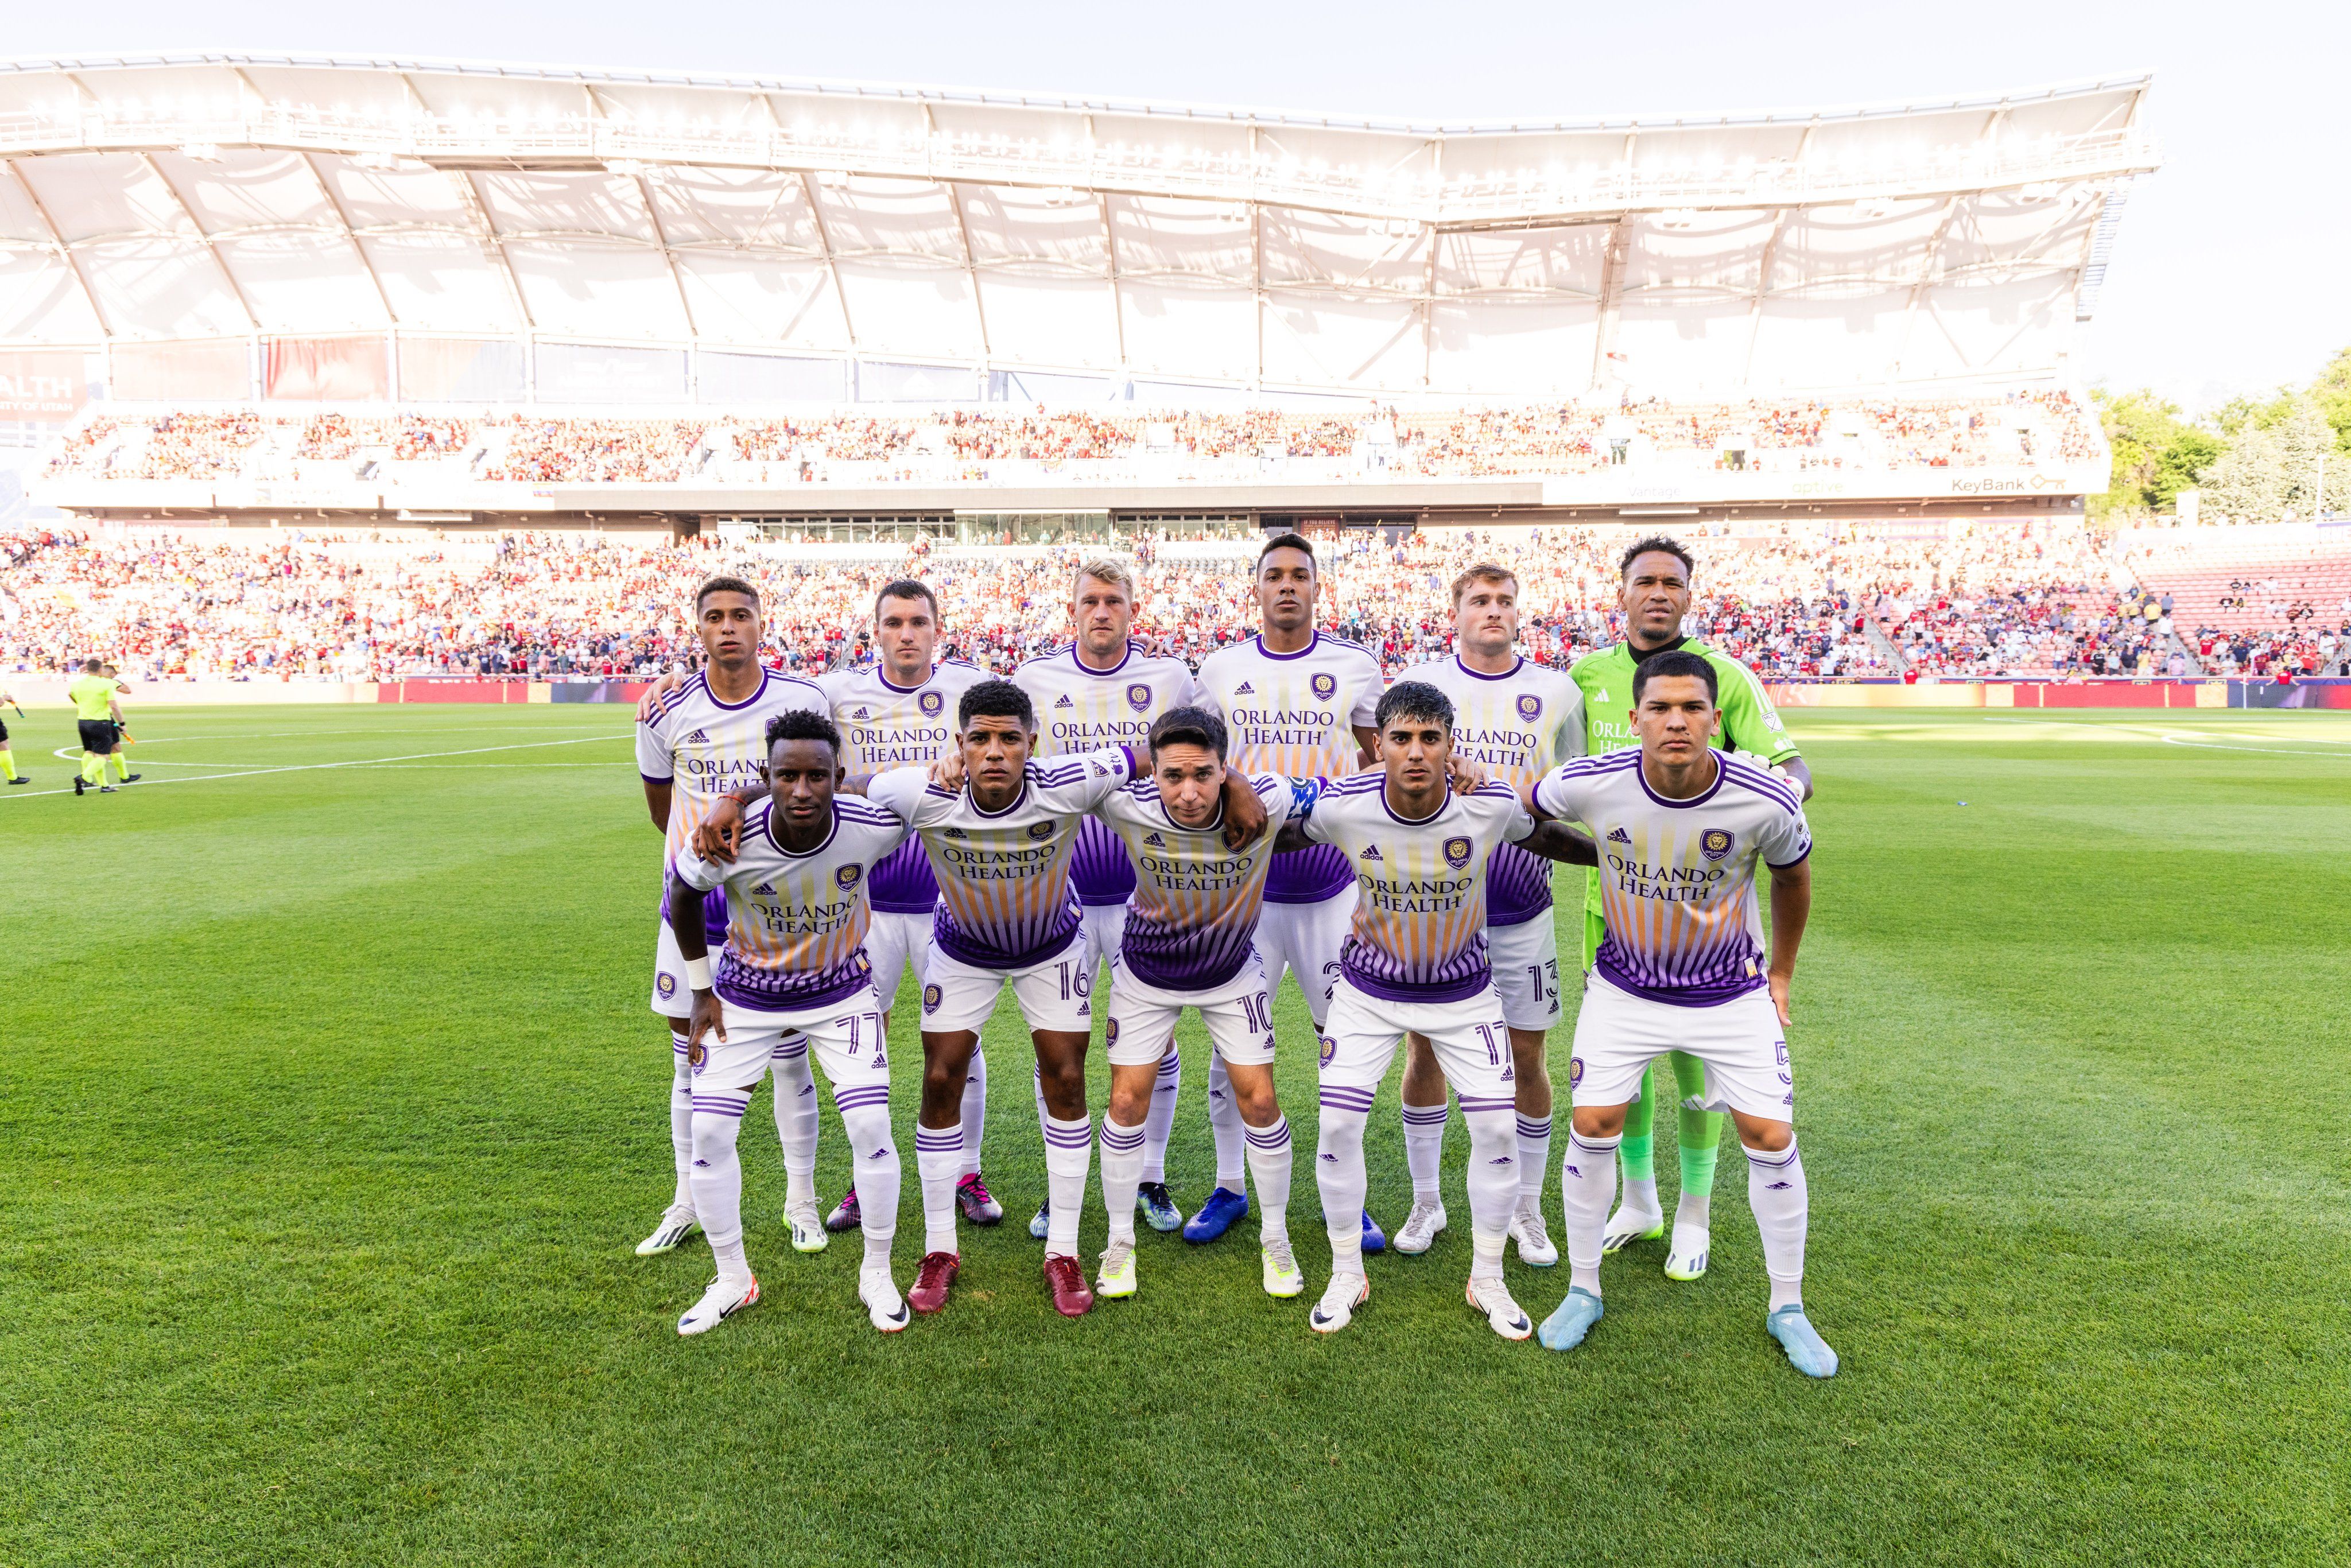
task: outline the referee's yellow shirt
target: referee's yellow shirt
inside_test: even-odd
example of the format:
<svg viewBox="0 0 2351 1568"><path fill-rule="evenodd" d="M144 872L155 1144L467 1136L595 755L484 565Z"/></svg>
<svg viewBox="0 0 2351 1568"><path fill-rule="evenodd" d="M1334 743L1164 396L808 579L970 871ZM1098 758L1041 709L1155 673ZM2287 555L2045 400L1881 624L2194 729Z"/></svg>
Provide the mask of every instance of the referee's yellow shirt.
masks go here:
<svg viewBox="0 0 2351 1568"><path fill-rule="evenodd" d="M76 706L78 719L85 721L105 721L111 717L110 705L117 692L116 683L99 674L87 674L70 682L67 694Z"/></svg>

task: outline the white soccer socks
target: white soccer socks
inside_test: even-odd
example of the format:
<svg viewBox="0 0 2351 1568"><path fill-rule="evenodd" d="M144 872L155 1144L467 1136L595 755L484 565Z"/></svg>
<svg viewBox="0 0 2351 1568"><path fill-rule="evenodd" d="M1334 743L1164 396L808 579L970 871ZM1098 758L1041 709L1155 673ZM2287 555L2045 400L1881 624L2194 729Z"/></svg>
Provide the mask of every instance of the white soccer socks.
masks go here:
<svg viewBox="0 0 2351 1568"><path fill-rule="evenodd" d="M1256 1186L1260 1214L1260 1243L1288 1242L1287 1210L1292 1176L1293 1144L1286 1116L1279 1115L1269 1127L1245 1127L1247 1169ZM1238 1191L1238 1177L1230 1186ZM1219 1186L1228 1186L1220 1176Z"/></svg>
<svg viewBox="0 0 2351 1568"><path fill-rule="evenodd" d="M1207 1078L1208 1116L1216 1154L1217 1187L1246 1196L1243 1174L1246 1125L1231 1091L1224 1060L1212 1051Z"/></svg>
<svg viewBox="0 0 2351 1568"><path fill-rule="evenodd" d="M1535 1117L1520 1112L1516 1116L1516 1134L1519 1163L1520 1199L1540 1202L1550 1166L1549 1157L1552 1135L1552 1118L1549 1115Z"/></svg>
<svg viewBox="0 0 2351 1568"><path fill-rule="evenodd" d="M985 1129L987 1081L987 1071L983 1051L975 1045L961 1103L960 1114L962 1142L960 1176L977 1174L980 1170L981 1150Z"/></svg>
<svg viewBox="0 0 2351 1568"><path fill-rule="evenodd" d="M670 1096L670 1123L674 1153L674 1182L673 1207L693 1209L692 1176L694 1155L693 1104L693 1078L687 1056L689 1044L685 1035L673 1031L674 1075Z"/></svg>
<svg viewBox="0 0 2351 1568"><path fill-rule="evenodd" d="M1622 1135L1602 1139L1587 1138L1571 1128L1567 1147L1562 1158L1562 1197L1572 1289L1580 1288L1597 1297L1600 1293L1600 1270L1609 1208L1614 1196L1617 1152Z"/></svg>
<svg viewBox="0 0 2351 1568"><path fill-rule="evenodd" d="M1770 1306L1772 1311L1801 1301L1808 1218L1808 1185L1797 1146L1792 1137L1788 1147L1776 1153L1746 1148L1750 1174L1749 1197L1759 1228L1771 1290Z"/></svg>
<svg viewBox="0 0 2351 1568"><path fill-rule="evenodd" d="M1181 1061L1178 1054L1172 1047L1160 1061L1145 1121L1141 1181L1156 1183L1165 1182L1165 1159L1178 1102L1181 1081ZM1134 1196L1130 1193L1128 1207L1133 1207Z"/></svg>
<svg viewBox="0 0 2351 1568"><path fill-rule="evenodd" d="M925 1253L957 1253L956 1187L965 1172L964 1130L960 1125L940 1129L916 1125L916 1153L925 1222Z"/></svg>
<svg viewBox="0 0 2351 1568"><path fill-rule="evenodd" d="M852 1185L860 1201L862 1232L865 1249L864 1267L887 1270L895 1232L902 1184L902 1166L890 1125L887 1085L873 1084L836 1091L836 1103L852 1154Z"/></svg>
<svg viewBox="0 0 2351 1568"><path fill-rule="evenodd" d="M1520 1186L1513 1107L1509 1100L1462 1099L1461 1105L1471 1145L1465 1176L1473 1230L1473 1278L1499 1278L1510 1223L1517 1208Z"/></svg>
<svg viewBox="0 0 2351 1568"><path fill-rule="evenodd" d="M703 1092L695 1096L693 1121L692 1196L695 1207L709 1240L721 1281L747 1281L751 1276L745 1255L740 1211L741 1169L737 1147L740 1124L748 1103L749 1094L737 1091Z"/></svg>
<svg viewBox="0 0 2351 1568"><path fill-rule="evenodd" d="M1123 1240L1131 1245L1135 1238L1134 1218L1138 1186L1144 1168L1149 1118L1157 1109L1155 1102L1143 1126L1117 1123L1107 1113L1101 1124L1101 1183L1108 1220L1107 1241L1113 1243Z"/></svg>
<svg viewBox="0 0 2351 1568"><path fill-rule="evenodd" d="M816 1201L814 1176L820 1131L819 1099L809 1059L809 1042L804 1035L791 1033L781 1036L771 1055L775 1117L787 1175L787 1210Z"/></svg>
<svg viewBox="0 0 2351 1568"><path fill-rule="evenodd" d="M1364 1159L1364 1135L1374 1096L1373 1090L1325 1083L1320 1090L1321 1111L1317 1156L1317 1177L1325 1226L1332 1248L1333 1274L1364 1275L1362 1247L1362 1219L1367 1183Z"/></svg>
<svg viewBox="0 0 2351 1568"><path fill-rule="evenodd" d="M1047 1115L1044 1132L1050 1218L1044 1254L1076 1258L1085 1186L1092 1162L1093 1133L1090 1115L1065 1121ZM1127 1207L1134 1207L1131 1195Z"/></svg>
<svg viewBox="0 0 2351 1568"><path fill-rule="evenodd" d="M1413 1186L1415 1205L1439 1203L1439 1184L1442 1145L1448 1114L1448 1104L1443 1100L1431 1107L1403 1103L1401 1110L1407 1171Z"/></svg>

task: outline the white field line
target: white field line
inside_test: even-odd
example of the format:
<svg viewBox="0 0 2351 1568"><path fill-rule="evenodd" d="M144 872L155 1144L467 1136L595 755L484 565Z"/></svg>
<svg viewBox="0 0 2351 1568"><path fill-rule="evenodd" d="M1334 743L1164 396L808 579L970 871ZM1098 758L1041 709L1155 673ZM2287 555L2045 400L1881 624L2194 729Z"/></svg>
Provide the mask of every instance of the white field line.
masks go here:
<svg viewBox="0 0 2351 1568"><path fill-rule="evenodd" d="M2298 756L2351 761L2351 754L2231 744L2178 735L2168 734L2161 737L2163 744L2222 751ZM2351 741L2331 741L2319 737L2308 737L2323 744L2351 745Z"/></svg>
<svg viewBox="0 0 2351 1568"><path fill-rule="evenodd" d="M287 772L371 767L457 757L625 739L629 734L606 734L575 738L381 758L354 759L325 763L248 768L240 771L142 781L141 788L152 788L172 783L201 782L226 779L239 779ZM9 791L5 799L16 800L72 793L70 785L64 789L32 791Z"/></svg>

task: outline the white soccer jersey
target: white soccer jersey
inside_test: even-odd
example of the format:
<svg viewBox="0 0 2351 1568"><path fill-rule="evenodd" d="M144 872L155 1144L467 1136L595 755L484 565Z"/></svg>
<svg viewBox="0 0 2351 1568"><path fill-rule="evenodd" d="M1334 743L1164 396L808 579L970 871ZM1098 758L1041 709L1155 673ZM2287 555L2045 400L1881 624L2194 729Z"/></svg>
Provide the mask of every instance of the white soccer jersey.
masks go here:
<svg viewBox="0 0 2351 1568"><path fill-rule="evenodd" d="M1173 992L1207 992L1228 982L1250 961L1274 839L1291 812L1292 790L1288 779L1260 774L1250 780L1269 816L1264 835L1237 852L1224 844L1222 810L1207 827L1180 829L1168 815L1155 778L1142 778L1107 797L1094 811L1136 873L1121 946L1123 966L1145 985Z"/></svg>
<svg viewBox="0 0 2351 1568"><path fill-rule="evenodd" d="M843 737L842 766L851 773L879 773L904 766L927 766L952 748L958 726L957 705L965 690L994 677L965 661L939 660L926 679L910 688L893 685L879 663L825 673L816 682ZM883 912L928 915L935 903L938 889L920 845L910 841L873 870L869 889L873 909Z"/></svg>
<svg viewBox="0 0 2351 1568"><path fill-rule="evenodd" d="M1688 1006L1713 1006L1764 986L1764 948L1755 889L1757 862L1782 869L1803 861L1812 851L1809 831L1796 790L1760 766L1716 750L1718 775L1713 787L1688 801L1661 798L1646 784L1637 747L1566 763L1538 784L1534 803L1552 817L1583 823L1596 841L1602 862L1598 874L1606 929L1594 966L1610 982L1636 997Z"/></svg>
<svg viewBox="0 0 2351 1568"><path fill-rule="evenodd" d="M1041 962L1064 947L1080 927L1081 915L1068 879L1069 848L1087 813L1137 774L1134 755L1123 747L1041 763L1031 760L1015 800L999 811L987 812L975 803L968 787L953 793L931 786L925 768L901 768L883 775L869 787L869 798L913 822L941 890L933 935L940 951L963 963L991 969L1012 970Z"/></svg>
<svg viewBox="0 0 2351 1568"><path fill-rule="evenodd" d="M1094 670L1079 660L1075 644L1021 664L1011 678L1031 696L1040 727L1035 755L1040 760L1121 745L1144 752L1149 726L1164 712L1197 702L1192 670L1180 660L1150 655L1140 642L1130 641L1118 664L1108 670ZM1083 823L1071 862L1071 881L1082 905L1123 904L1134 888L1134 873L1123 849L1102 821Z"/></svg>
<svg viewBox="0 0 2351 1568"><path fill-rule="evenodd" d="M745 813L739 857L731 863L703 862L688 846L674 861L674 874L687 886L705 891L724 886L730 923L713 986L724 1002L761 1012L789 1012L822 1006L869 989L871 969L863 946L870 918L867 890L872 868L907 839L910 825L898 812L866 800L843 796L835 800L831 827L822 843L802 854L783 846L772 798L757 802Z"/></svg>
<svg viewBox="0 0 2351 1568"><path fill-rule="evenodd" d="M1386 801L1384 774L1366 772L1324 789L1310 804L1303 831L1317 841L1335 846L1354 866L1360 898L1341 961L1343 977L1365 995L1405 1003L1451 1002L1477 996L1491 984L1486 934L1487 862L1494 845L1525 839L1537 826L1510 788L1491 779L1466 794L1450 789L1438 811L1417 821L1400 818Z"/></svg>
<svg viewBox="0 0 2351 1568"><path fill-rule="evenodd" d="M672 784L670 816L664 843L664 865L690 844L691 835L725 794L762 779L768 752L765 731L770 719L788 710L827 712L824 695L812 683L762 668L760 685L746 700L730 706L718 700L701 673L663 698L653 716L640 721L636 734L637 760L643 779Z"/></svg>
<svg viewBox="0 0 2351 1568"><path fill-rule="evenodd" d="M1383 685L1376 658L1361 646L1315 633L1305 649L1288 654L1268 652L1261 637L1217 650L1202 661L1198 676L1202 705L1222 716L1229 731L1229 765L1248 773L1270 772L1291 779L1339 779L1355 772L1360 750L1353 727L1373 726ZM1353 871L1335 850L1321 847L1277 857L1268 882L1265 897L1274 903L1320 903L1348 883Z"/></svg>
<svg viewBox="0 0 2351 1568"><path fill-rule="evenodd" d="M1454 752L1515 790L1529 789L1556 766L1583 752L1584 723L1582 692L1566 672L1520 658L1507 674L1489 675L1470 669L1457 655L1405 670L1397 680L1424 682L1446 693L1455 705ZM1551 863L1507 842L1493 850L1487 891L1489 925L1515 925L1535 918L1552 906Z"/></svg>

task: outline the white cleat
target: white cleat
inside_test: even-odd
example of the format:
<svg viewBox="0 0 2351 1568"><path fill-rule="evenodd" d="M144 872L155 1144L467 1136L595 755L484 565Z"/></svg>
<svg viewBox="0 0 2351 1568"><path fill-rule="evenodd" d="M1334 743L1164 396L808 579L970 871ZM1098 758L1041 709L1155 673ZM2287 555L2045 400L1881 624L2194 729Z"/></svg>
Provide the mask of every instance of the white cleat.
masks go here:
<svg viewBox="0 0 2351 1568"><path fill-rule="evenodd" d="M1111 1240L1102 1255L1094 1294L1103 1298L1123 1298L1134 1296L1138 1291L1134 1242L1132 1238Z"/></svg>
<svg viewBox="0 0 2351 1568"><path fill-rule="evenodd" d="M820 1252L829 1247L830 1236L823 1227L819 1205L812 1197L788 1208L786 1216L791 1233L791 1245L796 1251L805 1254Z"/></svg>
<svg viewBox="0 0 2351 1568"><path fill-rule="evenodd" d="M1559 1250L1548 1234L1546 1220L1539 1200L1523 1200L1510 1224L1507 1236L1518 1245L1520 1260L1530 1266L1548 1268L1557 1264Z"/></svg>
<svg viewBox="0 0 2351 1568"><path fill-rule="evenodd" d="M1708 1265L1710 1233L1707 1228L1676 1224L1664 1270L1667 1278L1679 1281L1692 1281L1705 1277Z"/></svg>
<svg viewBox="0 0 2351 1568"><path fill-rule="evenodd" d="M1369 1293L1368 1281L1363 1274L1341 1271L1333 1275L1323 1295L1310 1313L1310 1326L1319 1333L1335 1333L1350 1324L1355 1309L1367 1301Z"/></svg>
<svg viewBox="0 0 2351 1568"><path fill-rule="evenodd" d="M758 1285L754 1278L730 1279L723 1275L714 1280L701 1299L678 1321L677 1331L683 1337L705 1333L726 1319L756 1303L759 1298Z"/></svg>
<svg viewBox="0 0 2351 1568"><path fill-rule="evenodd" d="M1469 1308L1481 1313L1497 1334L1507 1340L1516 1341L1530 1338L1534 1331L1533 1322L1510 1294L1504 1280L1499 1277L1472 1278L1468 1282L1466 1297Z"/></svg>
<svg viewBox="0 0 2351 1568"><path fill-rule="evenodd" d="M886 1265L861 1269L858 1288L859 1300L868 1307L870 1322L876 1330L888 1334L903 1331L910 1321L910 1309L897 1290Z"/></svg>
<svg viewBox="0 0 2351 1568"><path fill-rule="evenodd" d="M1302 1271L1295 1259L1290 1241L1285 1237L1261 1242L1261 1252L1263 1287L1267 1295L1279 1299L1293 1298L1302 1293L1305 1282Z"/></svg>
<svg viewBox="0 0 2351 1568"><path fill-rule="evenodd" d="M1603 1253L1612 1253L1635 1241L1654 1239L1665 1234L1665 1222L1662 1211L1635 1209L1621 1204L1609 1219L1604 1232Z"/></svg>
<svg viewBox="0 0 2351 1568"><path fill-rule="evenodd" d="M1447 1228L1447 1215L1442 1202L1422 1202L1416 1199L1405 1224L1392 1238L1391 1245L1395 1250L1406 1255L1419 1255L1429 1250L1437 1235Z"/></svg>
<svg viewBox="0 0 2351 1568"><path fill-rule="evenodd" d="M667 1254L701 1229L692 1207L681 1205L673 1205L664 1210L660 1223L654 1231L637 1245L635 1250L636 1256L646 1257Z"/></svg>

